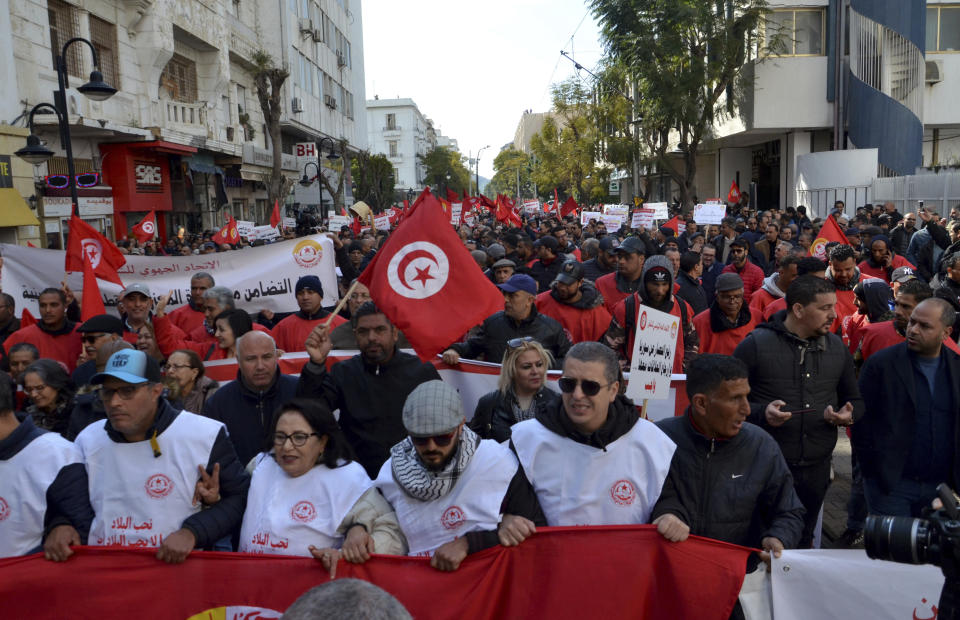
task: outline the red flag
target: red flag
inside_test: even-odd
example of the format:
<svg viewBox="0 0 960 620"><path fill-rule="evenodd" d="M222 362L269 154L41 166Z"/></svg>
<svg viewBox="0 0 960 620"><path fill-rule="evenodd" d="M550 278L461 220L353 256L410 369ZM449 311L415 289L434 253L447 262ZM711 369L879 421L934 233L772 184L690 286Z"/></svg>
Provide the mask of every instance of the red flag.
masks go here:
<svg viewBox="0 0 960 620"><path fill-rule="evenodd" d="M848 243L846 236L840 228L831 214L823 224L816 238L812 243L810 247L810 255L821 260L827 260L825 245L831 242L836 242L847 245Z"/></svg>
<svg viewBox="0 0 960 620"><path fill-rule="evenodd" d="M65 261L65 272L83 272L84 255L91 261L96 275L100 278L124 286L117 272L126 262L125 257L114 244L75 214L70 219L70 228Z"/></svg>
<svg viewBox="0 0 960 620"><path fill-rule="evenodd" d="M566 200L560 208L560 213L561 217L565 217L570 214L575 212L580 208L572 196Z"/></svg>
<svg viewBox="0 0 960 620"><path fill-rule="evenodd" d="M272 213L271 212L270 223L271 227L275 228L282 223L282 218L280 213L279 204L278 200L275 199L275 202Z"/></svg>
<svg viewBox="0 0 960 620"><path fill-rule="evenodd" d="M727 200L728 203L739 203L741 198L741 194L737 184L735 180L734 180L728 193Z"/></svg>
<svg viewBox="0 0 960 620"><path fill-rule="evenodd" d="M23 308L20 320L21 320L21 329L37 323L36 318L32 315L28 309Z"/></svg>
<svg viewBox="0 0 960 620"><path fill-rule="evenodd" d="M447 188L446 191L446 198L449 203L454 203L461 202L460 196L455 192Z"/></svg>
<svg viewBox="0 0 960 620"><path fill-rule="evenodd" d="M132 232L139 242L142 243L152 239L156 233L156 218L155 211L150 211L140 222L132 228Z"/></svg>
<svg viewBox="0 0 960 620"><path fill-rule="evenodd" d="M106 313L98 283L92 265L88 259L84 259L83 282L83 286L81 304L81 321L85 322L92 317Z"/></svg>
<svg viewBox="0 0 960 620"><path fill-rule="evenodd" d="M485 207L489 212L495 212L497 208L497 204L486 196L482 194L478 197L479 206Z"/></svg>
<svg viewBox="0 0 960 620"><path fill-rule="evenodd" d="M363 227L361 222L359 218L355 216L353 219L351 226L351 230L355 237L360 235Z"/></svg>
<svg viewBox="0 0 960 620"><path fill-rule="evenodd" d="M669 220L662 225L673 230L675 236L679 236L680 233L685 231L685 223L679 216L675 216Z"/></svg>
<svg viewBox="0 0 960 620"><path fill-rule="evenodd" d="M232 215L231 215L226 225L225 225L215 234L211 237L211 241L218 244L236 244L239 240L239 235L236 222Z"/></svg>
<svg viewBox="0 0 960 620"><path fill-rule="evenodd" d="M358 279L369 288L372 299L396 327L403 332L422 360L430 360L468 330L504 307L502 293L480 270L451 226L438 201L428 190L424 190L402 223L389 237Z"/></svg>
<svg viewBox="0 0 960 620"><path fill-rule="evenodd" d="M557 190L555 187L554 192L554 199L552 204L546 204L544 208L545 213L555 212L560 208Z"/></svg>
<svg viewBox="0 0 960 620"><path fill-rule="evenodd" d="M35 246L32 242L28 241L27 242L27 246L32 248L36 248L38 246Z"/></svg>

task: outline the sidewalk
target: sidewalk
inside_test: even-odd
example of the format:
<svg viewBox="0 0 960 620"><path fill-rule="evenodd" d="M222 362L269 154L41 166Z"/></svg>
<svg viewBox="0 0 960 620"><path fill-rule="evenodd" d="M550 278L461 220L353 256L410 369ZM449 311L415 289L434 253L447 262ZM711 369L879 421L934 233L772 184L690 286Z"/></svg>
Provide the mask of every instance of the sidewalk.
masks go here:
<svg viewBox="0 0 960 620"><path fill-rule="evenodd" d="M841 430L839 434L838 442L833 454L834 478L828 490L824 503L823 528L823 536L822 547L827 548L833 548L833 542L841 536L846 529L847 513L846 505L849 497L852 479L850 455L851 455L851 445L846 433Z"/></svg>

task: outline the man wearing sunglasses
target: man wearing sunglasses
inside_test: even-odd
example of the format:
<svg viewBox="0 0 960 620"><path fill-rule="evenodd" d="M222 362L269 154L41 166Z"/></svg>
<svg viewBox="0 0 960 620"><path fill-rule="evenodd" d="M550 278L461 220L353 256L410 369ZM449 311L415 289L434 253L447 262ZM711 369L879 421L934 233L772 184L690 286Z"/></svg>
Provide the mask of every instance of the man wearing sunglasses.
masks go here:
<svg viewBox="0 0 960 620"><path fill-rule="evenodd" d="M241 521L249 477L238 459L223 424L202 416L173 408L162 395L164 389L159 365L140 350L122 350L110 356L103 372L93 376L92 383L98 386L107 417L106 423L92 423L80 433L75 442L81 453L88 477L89 500L95 514L87 544L159 548L157 558L168 563L181 563L196 547L207 547L229 534ZM53 545L48 543L46 550L50 558L64 562L72 553L70 546L80 541L70 525L62 525ZM198 483L207 474L218 480L220 499L203 511L197 500Z"/></svg>
<svg viewBox="0 0 960 620"><path fill-rule="evenodd" d="M563 375L559 381L561 400L538 413L535 418L513 425L511 440L523 470L533 487L549 526L647 524L669 470L675 444L651 422L640 418L633 403L620 393L622 379L616 354L602 343L582 342L573 346L564 361Z"/></svg>
<svg viewBox="0 0 960 620"><path fill-rule="evenodd" d="M104 314L92 317L78 327L77 331L81 333L85 361L76 368L71 377L77 387L88 385L93 376L97 373L96 366L97 353L108 344L122 339L124 328L120 318Z"/></svg>
<svg viewBox="0 0 960 620"><path fill-rule="evenodd" d="M455 571L467 555L498 544L509 546L517 544L546 523L535 494L510 449L492 440L481 440L465 423L462 401L457 389L436 379L422 384L410 393L403 406L403 424L410 436L391 448L390 458L381 469L375 483L396 512L398 521L408 543L410 556L431 556L431 566L442 571Z"/></svg>

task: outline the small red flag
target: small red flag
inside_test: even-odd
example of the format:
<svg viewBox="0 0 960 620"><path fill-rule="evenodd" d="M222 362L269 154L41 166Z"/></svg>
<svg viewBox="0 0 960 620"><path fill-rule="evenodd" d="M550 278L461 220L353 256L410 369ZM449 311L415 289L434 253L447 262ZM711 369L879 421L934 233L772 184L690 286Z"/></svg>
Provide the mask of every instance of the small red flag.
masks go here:
<svg viewBox="0 0 960 620"><path fill-rule="evenodd" d="M132 232L139 242L142 243L152 239L156 233L156 218L155 211L150 211L140 222L132 228Z"/></svg>
<svg viewBox="0 0 960 620"><path fill-rule="evenodd" d="M441 208L438 199L425 189L405 217L404 221L389 237L358 279L369 288L373 301L405 335L422 360L430 360L468 330L496 312L503 310L503 294L483 273L473 260Z"/></svg>
<svg viewBox="0 0 960 620"><path fill-rule="evenodd" d="M65 262L65 272L83 272L84 256L92 263L96 277L124 286L117 272L126 262L125 257L114 244L75 214L71 218Z"/></svg>
<svg viewBox="0 0 960 620"><path fill-rule="evenodd" d="M272 213L271 212L270 223L271 227L275 228L282 223L282 218L280 213L279 204L278 200L275 199L275 202Z"/></svg>
<svg viewBox="0 0 960 620"><path fill-rule="evenodd" d="M232 215L231 215L226 225L225 225L215 234L211 237L211 241L218 244L235 244L239 242L239 235L236 222Z"/></svg>
<svg viewBox="0 0 960 620"><path fill-rule="evenodd" d="M106 314L106 312L97 280L93 267L89 260L84 259L83 286L81 304L81 321L86 321L91 318L98 315Z"/></svg>
<svg viewBox="0 0 960 620"><path fill-rule="evenodd" d="M572 196L566 200L560 208L560 213L561 217L565 217L570 214L575 212L580 208Z"/></svg>
<svg viewBox="0 0 960 620"><path fill-rule="evenodd" d="M741 198L741 194L738 186L735 180L734 180L728 193L727 200L728 203L739 203Z"/></svg>
<svg viewBox="0 0 960 620"><path fill-rule="evenodd" d="M489 212L495 212L497 208L497 204L486 196L481 194L478 199L479 206L485 207Z"/></svg>
<svg viewBox="0 0 960 620"><path fill-rule="evenodd" d="M27 246L32 248L36 248L38 246L35 246L32 242L28 241L27 242Z"/></svg>
<svg viewBox="0 0 960 620"><path fill-rule="evenodd" d="M681 220L679 216L675 216L669 220L662 225L673 230L675 236L679 236L680 232L685 232L685 222Z"/></svg>
<svg viewBox="0 0 960 620"><path fill-rule="evenodd" d="M37 323L36 318L32 315L28 309L23 308L20 320L21 320L21 329Z"/></svg>
<svg viewBox="0 0 960 620"><path fill-rule="evenodd" d="M842 244L849 245L846 235L842 231L831 214L823 224L816 238L812 243L810 247L810 255L821 260L827 260L826 245L831 242L837 242Z"/></svg>
<svg viewBox="0 0 960 620"><path fill-rule="evenodd" d="M557 189L555 187L554 192L554 199L552 203L545 204L544 212L548 213L552 212L556 212L560 207Z"/></svg>
<svg viewBox="0 0 960 620"><path fill-rule="evenodd" d="M460 196L455 192L447 188L446 191L446 198L449 203L454 203L461 202Z"/></svg>

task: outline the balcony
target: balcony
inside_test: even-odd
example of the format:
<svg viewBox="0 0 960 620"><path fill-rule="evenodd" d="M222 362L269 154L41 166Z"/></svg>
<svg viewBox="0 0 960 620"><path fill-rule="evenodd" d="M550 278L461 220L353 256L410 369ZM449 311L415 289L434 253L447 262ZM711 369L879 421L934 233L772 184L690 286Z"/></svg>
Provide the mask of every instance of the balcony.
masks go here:
<svg viewBox="0 0 960 620"><path fill-rule="evenodd" d="M157 103L160 112L159 116L165 125L172 128L200 130L206 131L206 106L202 103L187 103L170 100L162 100Z"/></svg>
<svg viewBox="0 0 960 620"><path fill-rule="evenodd" d="M402 131L402 127L395 125L393 126L385 126L381 129L384 135L397 133L398 135Z"/></svg>

